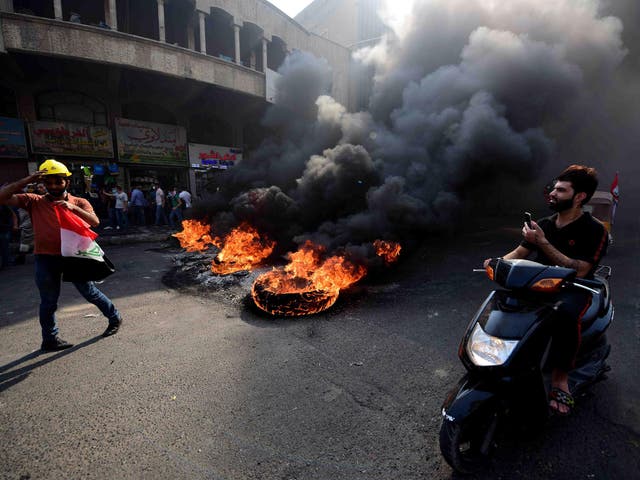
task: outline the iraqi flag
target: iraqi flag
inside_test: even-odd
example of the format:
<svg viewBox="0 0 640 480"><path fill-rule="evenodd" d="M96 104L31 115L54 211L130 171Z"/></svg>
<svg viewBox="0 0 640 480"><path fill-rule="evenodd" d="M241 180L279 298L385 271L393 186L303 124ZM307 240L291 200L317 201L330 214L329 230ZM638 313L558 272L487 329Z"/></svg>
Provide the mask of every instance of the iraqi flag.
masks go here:
<svg viewBox="0 0 640 480"><path fill-rule="evenodd" d="M63 260L63 280L73 282L97 281L105 278L116 270L95 240L99 236L90 229L89 224L65 208L58 206L54 208L60 225L61 253Z"/></svg>

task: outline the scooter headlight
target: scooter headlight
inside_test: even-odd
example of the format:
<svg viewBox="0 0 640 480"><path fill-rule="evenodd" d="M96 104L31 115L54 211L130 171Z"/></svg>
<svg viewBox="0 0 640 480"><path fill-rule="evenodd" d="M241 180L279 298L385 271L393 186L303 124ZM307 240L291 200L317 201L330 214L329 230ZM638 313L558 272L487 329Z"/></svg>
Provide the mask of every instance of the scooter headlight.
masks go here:
<svg viewBox="0 0 640 480"><path fill-rule="evenodd" d="M481 328L480 324L476 324L467 342L466 350L471 360L475 365L482 366L496 366L504 364L518 344L518 340L505 340L489 335Z"/></svg>

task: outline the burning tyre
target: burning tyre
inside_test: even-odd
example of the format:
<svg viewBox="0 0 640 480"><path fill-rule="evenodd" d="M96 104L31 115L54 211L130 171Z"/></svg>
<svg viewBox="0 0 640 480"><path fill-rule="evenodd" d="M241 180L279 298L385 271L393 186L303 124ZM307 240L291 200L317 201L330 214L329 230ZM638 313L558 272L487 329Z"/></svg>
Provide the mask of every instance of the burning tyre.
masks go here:
<svg viewBox="0 0 640 480"><path fill-rule="evenodd" d="M289 277L285 270L274 270L262 275L254 282L251 293L253 300L258 308L274 316L301 316L313 314L330 308L336 301L339 295L339 289L325 290L316 288L310 279L295 277Z"/></svg>
<svg viewBox="0 0 640 480"><path fill-rule="evenodd" d="M332 306L336 301L341 290L347 288L358 281L366 275L367 271L365 266L351 261L343 255L334 255L326 258L324 247L308 241L296 252L289 254L289 264L282 268L273 270L262 275L256 279L252 288L252 297L257 306L262 310L273 315L294 316L308 315L322 311Z"/></svg>

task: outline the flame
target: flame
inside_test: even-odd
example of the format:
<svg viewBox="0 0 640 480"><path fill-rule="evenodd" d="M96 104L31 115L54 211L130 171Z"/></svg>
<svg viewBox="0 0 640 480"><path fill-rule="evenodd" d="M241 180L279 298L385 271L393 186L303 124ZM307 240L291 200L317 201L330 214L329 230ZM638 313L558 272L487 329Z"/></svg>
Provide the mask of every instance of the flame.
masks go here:
<svg viewBox="0 0 640 480"><path fill-rule="evenodd" d="M212 263L211 268L212 272L218 274L228 274L243 270L250 270L260 265L265 259L271 255L275 247L275 242L260 236L259 232L253 227L244 221L242 224L235 228L221 241L217 238L213 240L219 248L223 245L220 251Z"/></svg>
<svg viewBox="0 0 640 480"><path fill-rule="evenodd" d="M324 310L332 306L338 298L340 290L347 288L365 276L367 271L364 266L355 264L341 255L335 255L324 259L324 248L307 241L298 251L289 255L289 264L282 268L275 269L258 277L252 286L252 296L257 306L268 313L275 315L294 316L313 314Z"/></svg>
<svg viewBox="0 0 640 480"><path fill-rule="evenodd" d="M215 239L210 236L210 225L205 224L197 220L184 220L182 223L183 230L172 235L179 240L181 247L185 249L189 252L201 252L207 250L210 245L216 245L217 238Z"/></svg>
<svg viewBox="0 0 640 480"><path fill-rule="evenodd" d="M395 262L400 254L401 250L401 245L396 242L392 242L381 240L375 240L373 244L377 255L383 258L386 264L388 265Z"/></svg>
<svg viewBox="0 0 640 480"><path fill-rule="evenodd" d="M182 223L183 231L172 235L180 241L181 247L190 252L202 252L214 246L220 250L211 265L211 272L218 274L228 274L244 270L250 270L261 264L273 251L276 243L260 236L259 232L253 227L245 222L235 228L223 239L211 236L211 227L197 220L186 220Z"/></svg>

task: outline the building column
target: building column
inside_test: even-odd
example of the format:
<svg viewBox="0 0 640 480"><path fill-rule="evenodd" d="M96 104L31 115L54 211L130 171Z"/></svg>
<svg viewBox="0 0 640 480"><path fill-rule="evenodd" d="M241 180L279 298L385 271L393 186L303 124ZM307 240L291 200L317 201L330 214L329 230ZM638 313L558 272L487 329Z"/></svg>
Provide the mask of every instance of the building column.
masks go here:
<svg viewBox="0 0 640 480"><path fill-rule="evenodd" d="M267 39L263 37L262 40L262 57L263 71L265 74L267 70L268 60L268 41Z"/></svg>
<svg viewBox="0 0 640 480"><path fill-rule="evenodd" d="M111 29L116 30L118 29L117 20L117 9L116 4L117 4L116 0L110 0L108 1L109 7L109 15L108 19L106 18L105 20L111 28Z"/></svg>
<svg viewBox="0 0 640 480"><path fill-rule="evenodd" d="M237 64L241 64L240 49L240 25L234 24L235 49L235 63Z"/></svg>
<svg viewBox="0 0 640 480"><path fill-rule="evenodd" d="M14 12L13 1L14 0L1 0L0 3L0 11L4 11L6 12L13 13Z"/></svg>
<svg viewBox="0 0 640 480"><path fill-rule="evenodd" d="M164 4L164 0L157 0L157 9L159 28L159 40L162 42L166 42L165 25Z"/></svg>
<svg viewBox="0 0 640 480"><path fill-rule="evenodd" d="M55 19L59 20L63 20L62 5L61 0L54 0L53 5L54 3L54 15Z"/></svg>
<svg viewBox="0 0 640 480"><path fill-rule="evenodd" d="M205 19L205 13L198 10L199 20L199 25L200 47L200 53L207 54L206 47L206 42Z"/></svg>

